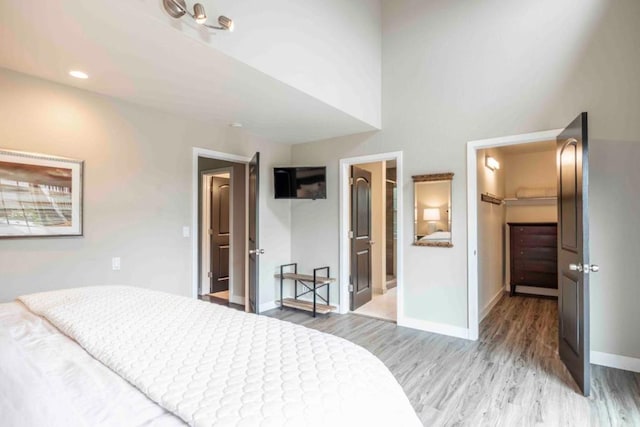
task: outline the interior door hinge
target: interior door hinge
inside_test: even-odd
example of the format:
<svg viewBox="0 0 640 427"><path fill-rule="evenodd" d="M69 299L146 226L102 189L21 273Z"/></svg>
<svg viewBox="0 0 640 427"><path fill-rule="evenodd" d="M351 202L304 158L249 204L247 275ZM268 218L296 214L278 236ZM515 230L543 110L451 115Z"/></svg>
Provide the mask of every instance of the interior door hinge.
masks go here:
<svg viewBox="0 0 640 427"><path fill-rule="evenodd" d="M354 183L353 177L350 177L349 180L349 184L351 185L355 184Z"/></svg>
<svg viewBox="0 0 640 427"><path fill-rule="evenodd" d="M213 277L213 273L212 272L208 272L208 277L211 278Z"/></svg>
<svg viewBox="0 0 640 427"><path fill-rule="evenodd" d="M349 287L349 292L353 292L354 291L354 287L353 284L350 284Z"/></svg>
<svg viewBox="0 0 640 427"><path fill-rule="evenodd" d="M209 229L209 235L213 235L214 234L213 229Z"/></svg>
<svg viewBox="0 0 640 427"><path fill-rule="evenodd" d="M349 238L352 239L353 239L354 235L353 231L349 231Z"/></svg>

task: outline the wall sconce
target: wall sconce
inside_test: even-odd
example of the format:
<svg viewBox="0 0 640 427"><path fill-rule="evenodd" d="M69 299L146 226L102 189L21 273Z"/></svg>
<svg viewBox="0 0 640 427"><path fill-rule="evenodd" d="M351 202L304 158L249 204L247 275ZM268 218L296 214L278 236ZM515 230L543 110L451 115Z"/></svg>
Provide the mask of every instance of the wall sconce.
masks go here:
<svg viewBox="0 0 640 427"><path fill-rule="evenodd" d="M436 227L435 224L436 222L441 220L440 209L438 208L425 208L423 211L423 220L428 222L428 233L430 234L434 232Z"/></svg>
<svg viewBox="0 0 640 427"><path fill-rule="evenodd" d="M440 221L441 217L440 216L440 209L436 208L425 208L423 211L423 220L426 221Z"/></svg>
<svg viewBox="0 0 640 427"><path fill-rule="evenodd" d="M233 32L234 26L234 22L230 18L221 15L218 19L218 26L210 25L206 23L207 17L204 7L200 3L196 3L193 7L193 14L189 11L184 0L163 0L163 5L166 12L172 17L178 19L185 15L188 15L198 24L211 29L222 30Z"/></svg>
<svg viewBox="0 0 640 427"><path fill-rule="evenodd" d="M500 163L494 158L490 156L486 156L485 159L485 166L493 171L499 170L500 168Z"/></svg>

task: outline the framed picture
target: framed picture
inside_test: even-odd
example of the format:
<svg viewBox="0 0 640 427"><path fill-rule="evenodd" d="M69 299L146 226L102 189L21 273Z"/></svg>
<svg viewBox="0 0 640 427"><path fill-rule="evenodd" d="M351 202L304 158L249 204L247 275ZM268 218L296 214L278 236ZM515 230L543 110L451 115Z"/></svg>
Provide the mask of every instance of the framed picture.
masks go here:
<svg viewBox="0 0 640 427"><path fill-rule="evenodd" d="M82 223L83 161L39 154L0 149L0 238L71 236L81 236L83 232Z"/></svg>

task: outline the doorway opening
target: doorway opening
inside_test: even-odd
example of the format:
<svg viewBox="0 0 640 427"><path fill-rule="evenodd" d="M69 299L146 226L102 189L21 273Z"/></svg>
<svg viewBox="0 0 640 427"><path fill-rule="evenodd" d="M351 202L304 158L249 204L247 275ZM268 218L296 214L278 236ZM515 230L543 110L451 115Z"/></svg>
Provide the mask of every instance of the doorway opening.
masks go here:
<svg viewBox="0 0 640 427"><path fill-rule="evenodd" d="M341 312L349 312L395 322L401 317L402 272L398 267L401 263L399 221L401 206L401 200L399 177L401 177L401 157L398 152L384 155L369 156L341 160L341 282L348 285L341 287Z"/></svg>
<svg viewBox="0 0 640 427"><path fill-rule="evenodd" d="M501 138L490 139L470 142L467 147L467 178L468 210L467 214L468 224L468 300L469 338L477 341L479 334L480 310L479 292L479 278L480 274L479 251L480 240L479 229L479 213L480 205L487 203L481 201L481 190L478 175L479 166L486 167L487 158L481 155L483 150L494 150L501 147L512 146L555 140L562 130L560 129ZM498 185L496 176L493 194L488 183L483 189L485 193L491 193L496 196L503 196L503 194L497 194ZM504 281L507 277L501 273L499 279L500 289L504 289ZM505 232L502 227L499 229L501 242ZM486 302L481 309L485 309Z"/></svg>
<svg viewBox="0 0 640 427"><path fill-rule="evenodd" d="M251 312L257 312L258 303L258 271L257 250L259 230L258 197L259 152L249 158L198 148L193 148L193 228L193 297L202 299Z"/></svg>
<svg viewBox="0 0 640 427"><path fill-rule="evenodd" d="M198 295L202 299L227 305L245 306L246 265L245 261L246 245L246 164L199 157L198 164L200 179L199 203L200 209L199 221L200 253L199 286Z"/></svg>
<svg viewBox="0 0 640 427"><path fill-rule="evenodd" d="M232 203L237 181L234 177L233 167L210 170L201 172L202 182L202 248L200 296L206 299L214 299L218 302L244 305L243 292L234 289L240 283L244 284L243 271L232 268L234 251L244 240L243 236L238 236L234 229L234 213L243 218L245 212L237 212L239 208L243 210L243 203L239 206Z"/></svg>
<svg viewBox="0 0 640 427"><path fill-rule="evenodd" d="M480 200L477 211L478 253L478 286L479 322L483 320L506 292L510 295L540 296L558 299L557 256L557 182L556 161L557 141L553 140L481 149L477 151L477 187L476 200Z"/></svg>
<svg viewBox="0 0 640 427"><path fill-rule="evenodd" d="M507 286L511 297L520 294L557 298L547 313L532 313L531 319L545 317L550 325L557 326L557 355L586 397L590 392L589 307L589 272L598 270L597 266L589 264L588 211L588 148L587 113L582 113L564 129L523 135L469 142L467 154L468 201L468 230L469 338L478 339L480 322L497 303L500 308L505 300L504 292ZM535 351L533 357L541 356Z"/></svg>

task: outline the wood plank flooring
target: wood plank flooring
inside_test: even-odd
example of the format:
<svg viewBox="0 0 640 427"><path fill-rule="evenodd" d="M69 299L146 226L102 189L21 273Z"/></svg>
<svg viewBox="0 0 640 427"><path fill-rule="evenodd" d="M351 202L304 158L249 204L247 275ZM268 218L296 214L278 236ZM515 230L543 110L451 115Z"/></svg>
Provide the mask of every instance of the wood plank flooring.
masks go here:
<svg viewBox="0 0 640 427"><path fill-rule="evenodd" d="M345 338L369 350L384 362L402 385L424 425L435 426L640 426L640 374L592 365L592 397L583 398L557 355L557 300L518 296L512 297L504 296L481 325L480 339L475 342L399 327L393 323L351 314L345 315L331 314L313 318L306 313L288 309L270 311L265 314Z"/></svg>

